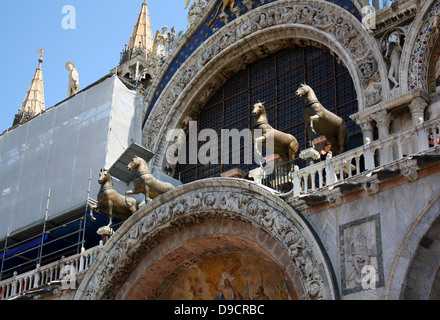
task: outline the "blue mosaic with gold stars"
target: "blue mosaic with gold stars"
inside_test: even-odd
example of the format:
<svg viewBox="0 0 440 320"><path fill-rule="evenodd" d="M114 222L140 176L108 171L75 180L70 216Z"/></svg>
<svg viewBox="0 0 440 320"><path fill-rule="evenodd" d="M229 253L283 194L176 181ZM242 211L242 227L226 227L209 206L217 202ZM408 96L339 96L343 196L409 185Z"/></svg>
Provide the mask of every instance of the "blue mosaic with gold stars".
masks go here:
<svg viewBox="0 0 440 320"><path fill-rule="evenodd" d="M151 105L148 111L145 121L163 90L175 73L189 56L206 40L225 25L218 16L212 23L212 24L208 26L209 22L213 19L222 0L218 0L216 5L206 20L192 36L181 49L178 54L171 63L167 71L164 75L156 91ZM356 7L351 0L325 0L340 6L353 14L358 19L361 21L362 17ZM246 6L242 3L242 0L236 0L234 7L240 7L244 13L248 11ZM264 4L259 1L254 1L253 9L278 0L266 0ZM230 12L230 8L228 7L225 12L229 15L229 23L237 18Z"/></svg>

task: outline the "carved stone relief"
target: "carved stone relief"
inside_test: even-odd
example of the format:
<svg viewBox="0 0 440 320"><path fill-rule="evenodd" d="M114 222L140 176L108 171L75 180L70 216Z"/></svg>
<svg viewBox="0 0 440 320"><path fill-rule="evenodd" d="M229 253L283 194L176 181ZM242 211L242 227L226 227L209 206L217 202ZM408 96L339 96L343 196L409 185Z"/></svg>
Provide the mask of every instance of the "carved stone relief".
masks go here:
<svg viewBox="0 0 440 320"><path fill-rule="evenodd" d="M382 287L384 283L382 248L380 221L380 215L376 215L340 226L341 275L342 294L346 295L374 288Z"/></svg>

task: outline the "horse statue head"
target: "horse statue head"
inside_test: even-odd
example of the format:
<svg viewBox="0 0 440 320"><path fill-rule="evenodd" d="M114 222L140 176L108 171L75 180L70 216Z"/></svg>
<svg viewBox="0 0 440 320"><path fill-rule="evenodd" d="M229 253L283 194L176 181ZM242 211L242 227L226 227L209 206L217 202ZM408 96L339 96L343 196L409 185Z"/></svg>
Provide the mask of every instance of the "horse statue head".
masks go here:
<svg viewBox="0 0 440 320"><path fill-rule="evenodd" d="M151 173L151 171L146 161L139 157L135 156L132 160L127 166L127 169L130 171L137 169L137 173L133 179L133 183L134 189L126 191L126 197L133 194L141 194L141 193L145 195L145 203L146 203L162 194L174 189L174 186L170 183L163 182L156 179Z"/></svg>
<svg viewBox="0 0 440 320"><path fill-rule="evenodd" d="M252 114L254 116L260 116L260 115L265 113L265 102L260 102L259 100L259 102L255 104L253 109Z"/></svg>
<svg viewBox="0 0 440 320"><path fill-rule="evenodd" d="M108 170L106 169L101 169L100 172L98 181L100 185L102 185L108 182L111 182L111 176Z"/></svg>
<svg viewBox="0 0 440 320"><path fill-rule="evenodd" d="M136 169L138 169L139 172L146 173L151 173L151 172L147 163L145 160L137 156L135 156L132 160L127 166L127 170L132 171Z"/></svg>
<svg viewBox="0 0 440 320"><path fill-rule="evenodd" d="M295 97L301 97L305 96L312 90L311 87L303 83L302 83L295 93Z"/></svg>

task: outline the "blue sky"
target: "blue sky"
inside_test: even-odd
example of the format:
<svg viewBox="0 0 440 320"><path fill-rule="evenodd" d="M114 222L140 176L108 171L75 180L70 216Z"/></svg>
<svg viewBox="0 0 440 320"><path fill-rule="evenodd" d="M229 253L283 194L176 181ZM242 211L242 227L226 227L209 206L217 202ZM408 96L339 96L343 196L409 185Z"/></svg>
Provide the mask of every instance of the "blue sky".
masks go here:
<svg viewBox="0 0 440 320"><path fill-rule="evenodd" d="M119 64L120 53L129 40L143 0L27 0L0 1L1 58L0 73L0 133L12 126L13 119L21 105L38 64L39 54L34 53L44 46L44 57L43 70L46 110L67 97L68 72L65 68L66 61L74 61L80 76L80 87L84 88L109 73L109 71ZM149 8L153 34L165 25L170 29L174 26L177 32L187 30L187 9L184 10L186 0L147 0ZM61 12L65 5L74 6L76 13L76 30L67 30L62 27L62 22L66 15Z"/></svg>

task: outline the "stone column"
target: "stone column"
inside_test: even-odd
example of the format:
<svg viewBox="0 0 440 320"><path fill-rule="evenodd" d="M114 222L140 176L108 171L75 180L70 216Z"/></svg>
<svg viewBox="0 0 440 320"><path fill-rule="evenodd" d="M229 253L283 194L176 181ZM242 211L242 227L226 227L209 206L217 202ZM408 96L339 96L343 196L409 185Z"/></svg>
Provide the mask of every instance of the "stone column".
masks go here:
<svg viewBox="0 0 440 320"><path fill-rule="evenodd" d="M425 119L425 109L427 108L428 104L423 98L417 97L409 104L409 108L412 116L413 121L413 125L416 127L424 123ZM429 143L428 134L424 128L418 128L417 131L417 141L415 141L416 145L416 151L419 152L429 149Z"/></svg>
<svg viewBox="0 0 440 320"><path fill-rule="evenodd" d="M392 115L386 110L381 110L371 115L371 118L376 122L378 129L379 139L383 139L388 137L390 133L390 124L392 120ZM380 151L380 166L391 162L391 145L383 147L385 148Z"/></svg>
<svg viewBox="0 0 440 320"><path fill-rule="evenodd" d="M374 139L372 123L371 124L372 119L369 117L365 118L356 120L357 125L361 128L364 140L364 144L366 145L371 143Z"/></svg>
<svg viewBox="0 0 440 320"><path fill-rule="evenodd" d="M423 98L419 97L418 97L414 99L413 100L409 106L410 111L412 116L414 126L417 126L423 123L424 123L425 119L424 115L426 107L428 106L428 104Z"/></svg>

